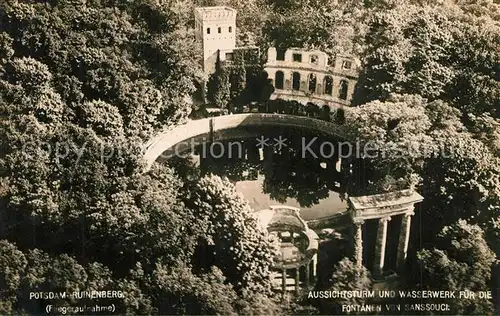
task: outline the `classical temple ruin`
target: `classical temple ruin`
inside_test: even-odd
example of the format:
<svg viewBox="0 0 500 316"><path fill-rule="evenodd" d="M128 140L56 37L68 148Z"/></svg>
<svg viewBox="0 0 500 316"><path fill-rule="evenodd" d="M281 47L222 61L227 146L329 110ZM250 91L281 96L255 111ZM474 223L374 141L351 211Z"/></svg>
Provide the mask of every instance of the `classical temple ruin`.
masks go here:
<svg viewBox="0 0 500 316"><path fill-rule="evenodd" d="M408 190L387 193L349 198L349 207L346 213L351 219L352 227L352 233L350 237L354 262L360 267L370 261L374 262L370 268L374 281L383 280L386 274L394 272L386 268L388 237L398 240L394 251L389 254L394 255L396 264L394 268L398 270L402 268L406 260L409 243L411 227L411 219L414 214L415 204L422 202L424 198L416 192ZM276 205L256 213L259 221L268 231L279 239L281 254L276 258L273 268L275 272L275 288L281 288L282 293L291 292L299 292L300 288L307 288L314 283L316 276L317 257L319 245L317 233L301 218L298 208L281 205ZM376 235L371 258L366 256L364 242L371 238L363 234L369 222L376 225ZM388 227L391 220L397 230L391 229L392 235L389 235Z"/></svg>
<svg viewBox="0 0 500 316"><path fill-rule="evenodd" d="M397 220L399 223L399 232L394 232L398 241L395 253L396 255L396 268L399 269L404 265L407 255L411 226L411 218L414 214L414 205L423 201L423 197L416 192L409 190L388 193L349 198L349 212L352 220L354 233L352 237L354 258L357 265L361 266L367 261L364 255L363 238L364 225L369 221L376 222L377 230L374 253L372 272L375 278L382 277L386 266L386 251L388 236L388 226L392 219L395 225Z"/></svg>

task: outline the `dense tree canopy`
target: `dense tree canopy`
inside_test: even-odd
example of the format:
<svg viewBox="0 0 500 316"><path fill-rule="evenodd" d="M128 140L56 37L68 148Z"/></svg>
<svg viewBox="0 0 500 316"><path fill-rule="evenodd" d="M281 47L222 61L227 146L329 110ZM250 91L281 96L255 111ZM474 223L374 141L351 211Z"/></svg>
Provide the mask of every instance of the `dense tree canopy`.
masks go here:
<svg viewBox="0 0 500 316"><path fill-rule="evenodd" d="M275 314L283 311L270 294L270 268L276 245L254 218L251 209L227 179L190 173L186 178L165 165L155 165L149 173L142 173L141 145L160 129L183 122L190 115L195 82L205 78L198 59L202 51L194 36L193 8L198 5L229 5L237 9L238 45L258 45L262 56L269 46L314 48L328 52L331 61L339 54L354 54L362 60L363 68L355 95L356 107L336 115L364 145L371 143L379 155L375 158L366 156L353 163L365 175L356 185L356 193L363 194L413 187L426 196L420 210L428 220L420 232L424 249L418 255L429 287L485 290L494 256L488 246L500 255L500 167L499 4L489 0L465 1L333 1L329 0L287 1L255 0L159 1L10 1L0 3L0 292L0 314L44 312L46 300L29 300L30 291L122 290L126 296L113 301L122 314ZM238 59L233 73L223 73L212 101L222 107L231 101L236 105L257 101L272 112L317 115L318 108L306 109L293 102L285 109L281 102L264 103L273 91L261 66L262 57L258 67L244 67ZM270 173L264 189L279 198L292 194L306 204L315 204L317 197L327 196L332 184L325 178L296 177L293 167L283 165L282 174ZM333 276L335 289L351 289L368 285L366 271L357 271L347 259L340 262ZM456 312L487 312L491 305L467 302L454 306ZM56 303L76 305L70 298ZM280 183L293 183L281 191Z"/></svg>
<svg viewBox="0 0 500 316"><path fill-rule="evenodd" d="M372 282L370 279L370 274L365 267L358 268L356 264L347 258L344 258L337 263L331 279L332 284L331 291L352 291L359 290L361 291L370 288ZM366 300L363 298L342 298L338 299L336 303L340 305L343 304L363 304Z"/></svg>
<svg viewBox="0 0 500 316"><path fill-rule="evenodd" d="M495 260L495 255L489 248L483 237L483 231L476 225L470 225L464 220L460 220L454 224L445 227L440 234L434 249L424 249L418 253L418 259L423 269L422 287L433 289L447 289L479 291L489 288L492 264ZM449 302L452 308L452 312L458 314L485 314L491 311L491 302L486 299L475 299L471 297L467 299L450 299Z"/></svg>
<svg viewBox="0 0 500 316"><path fill-rule="evenodd" d="M440 99L448 102L463 112L478 115L487 113L499 119L500 97L498 41L500 37L500 29L498 23L484 16L476 17L466 13L458 6L451 4L428 6L419 6L403 4L387 10L376 11L367 18L367 29L365 47L362 56L365 63L357 95L357 102L361 103L381 98L387 98L390 93L403 93L418 94L431 100Z"/></svg>
<svg viewBox="0 0 500 316"><path fill-rule="evenodd" d="M274 13L269 18L268 23L265 24L263 34L266 44L275 46L279 49L285 49L294 47L316 49L326 52L329 56L330 60L334 60L337 54L358 54L360 49L358 37L363 33L364 28L360 18L363 16L362 5L359 1L334 1L326 0L324 1L270 1L274 9Z"/></svg>

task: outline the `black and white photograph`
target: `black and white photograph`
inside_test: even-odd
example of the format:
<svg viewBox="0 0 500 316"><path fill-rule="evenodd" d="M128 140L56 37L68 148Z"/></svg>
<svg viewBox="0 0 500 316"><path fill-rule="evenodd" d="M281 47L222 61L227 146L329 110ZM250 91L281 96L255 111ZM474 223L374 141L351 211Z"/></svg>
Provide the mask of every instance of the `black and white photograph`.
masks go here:
<svg viewBox="0 0 500 316"><path fill-rule="evenodd" d="M340 315L500 315L500 0L0 0L0 315L240 315L247 316Z"/></svg>

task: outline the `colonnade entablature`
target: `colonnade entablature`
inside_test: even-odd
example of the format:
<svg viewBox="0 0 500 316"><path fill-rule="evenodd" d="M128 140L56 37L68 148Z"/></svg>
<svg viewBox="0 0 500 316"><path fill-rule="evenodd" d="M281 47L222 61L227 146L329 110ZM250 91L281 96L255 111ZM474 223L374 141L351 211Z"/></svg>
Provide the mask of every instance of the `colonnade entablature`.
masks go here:
<svg viewBox="0 0 500 316"><path fill-rule="evenodd" d="M414 214L414 205L423 201L424 197L412 190L402 190L388 193L356 197L349 197L349 210L354 226L353 243L354 259L359 268L363 262L363 226L367 220L378 220L376 244L375 245L375 257L373 269L374 276L378 277L383 275L385 266L388 225L392 218L398 216L402 216L398 239L397 252L397 268L402 267L406 260L409 242L411 226L411 218Z"/></svg>
<svg viewBox="0 0 500 316"><path fill-rule="evenodd" d="M304 104L311 102L323 107L325 105L334 108L350 105L358 77L360 66L359 60L351 56L338 55L335 59L330 62L327 54L321 51L295 48L290 48L285 51L278 52L276 48L272 47L268 49L268 58L265 69L276 90L270 98L277 99L294 100Z"/></svg>

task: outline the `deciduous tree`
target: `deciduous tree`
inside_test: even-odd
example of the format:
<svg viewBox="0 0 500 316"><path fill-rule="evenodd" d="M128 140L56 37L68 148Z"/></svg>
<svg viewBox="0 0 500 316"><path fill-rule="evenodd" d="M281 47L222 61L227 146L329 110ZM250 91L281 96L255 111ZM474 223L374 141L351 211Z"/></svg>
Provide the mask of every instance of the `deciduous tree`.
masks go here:
<svg viewBox="0 0 500 316"><path fill-rule="evenodd" d="M421 285L430 289L444 289L467 290L475 292L489 290L492 265L495 261L495 256L484 239L482 229L476 225L470 225L464 220L460 220L454 224L445 227L440 234L434 249L424 249L418 253L418 259L423 270L423 281ZM464 314L486 314L492 312L492 302L486 299L462 299L448 299L453 313Z"/></svg>

